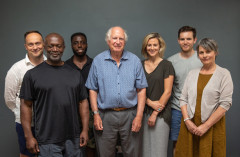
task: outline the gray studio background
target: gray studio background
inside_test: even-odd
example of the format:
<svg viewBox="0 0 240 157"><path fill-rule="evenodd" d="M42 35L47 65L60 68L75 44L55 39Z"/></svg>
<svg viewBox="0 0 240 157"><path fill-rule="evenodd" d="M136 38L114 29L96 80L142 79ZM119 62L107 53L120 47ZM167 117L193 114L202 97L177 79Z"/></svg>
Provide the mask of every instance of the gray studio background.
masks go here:
<svg viewBox="0 0 240 157"><path fill-rule="evenodd" d="M1 0L0 5L0 54L0 118L0 157L17 157L19 153L15 128L14 115L5 105L3 94L4 90L4 82L7 71L15 62L21 59L25 56L24 40L23 35L27 30L39 30L45 36L51 32L56 32L60 34L64 37L66 44L66 48L63 57L64 61L72 55L70 44L70 37L72 33L79 31L86 33L88 40L88 55L93 58L99 53L108 48L104 40L107 29L112 26L119 25L126 29L129 36L129 41L127 42L126 49L134 53L142 59L143 59L140 53L142 41L145 35L151 32L159 32L163 37L166 42L167 46L165 54L165 58L179 51L179 47L177 41L177 30L184 25L189 25L197 28L197 38L210 37L216 39L219 45L220 54L217 58L217 64L230 70L233 79L234 85L233 105L227 113L226 119L227 137L227 157L237 157L240 153L239 144L240 134L240 103L239 90L240 82L240 65L239 61L240 57L239 47L240 43L240 1L236 0L167 0L100 0Z"/></svg>

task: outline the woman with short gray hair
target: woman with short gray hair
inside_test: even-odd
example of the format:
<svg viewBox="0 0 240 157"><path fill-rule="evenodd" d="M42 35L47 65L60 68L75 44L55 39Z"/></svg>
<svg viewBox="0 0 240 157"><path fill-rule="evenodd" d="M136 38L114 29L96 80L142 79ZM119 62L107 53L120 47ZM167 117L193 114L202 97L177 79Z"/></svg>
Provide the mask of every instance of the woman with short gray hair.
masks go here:
<svg viewBox="0 0 240 157"><path fill-rule="evenodd" d="M180 103L181 109L183 115L179 137L176 147L175 157L195 157L193 156L202 157L226 157L226 138L225 119L225 115L226 111L230 108L232 104L233 84L230 72L226 69L219 66L215 63L216 56L218 55L218 47L216 41L209 38L205 38L200 40L197 46L197 50L198 56L202 63L204 67L190 71L185 81L185 82L180 99Z"/></svg>

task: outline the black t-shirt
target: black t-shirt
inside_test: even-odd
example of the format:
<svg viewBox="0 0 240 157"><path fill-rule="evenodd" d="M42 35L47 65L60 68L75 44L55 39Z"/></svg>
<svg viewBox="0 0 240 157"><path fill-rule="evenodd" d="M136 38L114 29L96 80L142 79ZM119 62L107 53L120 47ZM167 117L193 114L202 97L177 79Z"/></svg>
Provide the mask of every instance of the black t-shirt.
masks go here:
<svg viewBox="0 0 240 157"><path fill-rule="evenodd" d="M74 64L73 60L73 56L67 60L66 61L65 63L69 64L71 67L79 71L82 75L84 79L84 83L86 83L88 76L92 63L93 59L91 58L87 55L85 56L87 56L87 60L86 65L85 63L82 69L81 69L76 65ZM91 105L89 105L89 109L91 113ZM90 104L90 100L88 99L89 104ZM87 90L87 91L89 95L89 90ZM90 115L90 121L92 117ZM81 119L79 116L79 120L81 121ZM81 126L81 123L80 124Z"/></svg>
<svg viewBox="0 0 240 157"><path fill-rule="evenodd" d="M79 137L80 133L80 129L78 117L79 111L79 102L87 98L88 96L87 92L85 87L83 78L79 72L71 67L67 63L62 66L52 66L44 62L36 67L30 70L25 74L22 85L20 95L19 97L22 99L29 100L33 101L34 121L35 131L35 135L37 140L40 144L44 144L57 143L62 142L68 139Z"/></svg>

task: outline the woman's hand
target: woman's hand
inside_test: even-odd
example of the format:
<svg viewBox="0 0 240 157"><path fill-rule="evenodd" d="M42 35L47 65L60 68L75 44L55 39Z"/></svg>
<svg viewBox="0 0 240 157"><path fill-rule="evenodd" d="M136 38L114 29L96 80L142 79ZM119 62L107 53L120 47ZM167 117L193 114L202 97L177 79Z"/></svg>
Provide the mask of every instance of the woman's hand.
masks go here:
<svg viewBox="0 0 240 157"><path fill-rule="evenodd" d="M156 121L157 117L157 114L154 113L154 110L153 112L149 118L148 121L148 125L151 127L155 126Z"/></svg>
<svg viewBox="0 0 240 157"><path fill-rule="evenodd" d="M196 134L195 133L197 129L197 126L189 119L190 120L185 121L185 125L186 125L190 133L191 132L192 134Z"/></svg>
<svg viewBox="0 0 240 157"><path fill-rule="evenodd" d="M166 107L163 105L158 101L154 101L148 100L151 102L148 104L152 104L148 106L152 107L154 109L155 111L160 112Z"/></svg>
<svg viewBox="0 0 240 157"><path fill-rule="evenodd" d="M204 135L209 129L209 127L205 124L200 124L202 125L198 126L196 132L195 130L195 135L200 136Z"/></svg>
<svg viewBox="0 0 240 157"><path fill-rule="evenodd" d="M195 133L195 135L200 136L202 136L215 124L225 115L226 111L226 109L225 109L220 106L216 109L215 113L214 111L213 113L206 122L197 127L197 129Z"/></svg>

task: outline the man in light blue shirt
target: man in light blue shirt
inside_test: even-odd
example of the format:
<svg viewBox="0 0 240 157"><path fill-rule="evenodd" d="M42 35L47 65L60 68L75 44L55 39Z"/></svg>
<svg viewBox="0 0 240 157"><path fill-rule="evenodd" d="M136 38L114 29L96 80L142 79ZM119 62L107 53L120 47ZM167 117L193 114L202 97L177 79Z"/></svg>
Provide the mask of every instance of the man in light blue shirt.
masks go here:
<svg viewBox="0 0 240 157"><path fill-rule="evenodd" d="M142 130L141 128L143 112L145 104L147 83L140 59L135 55L125 50L124 47L127 40L127 33L119 26L110 28L106 34L106 41L110 49L101 53L94 58L86 84L86 88L90 89L89 93L92 111L94 112L94 130L98 154L101 157L110 157L114 156L118 137L119 134L124 157L141 157L142 137Z"/></svg>

